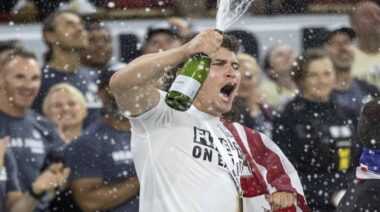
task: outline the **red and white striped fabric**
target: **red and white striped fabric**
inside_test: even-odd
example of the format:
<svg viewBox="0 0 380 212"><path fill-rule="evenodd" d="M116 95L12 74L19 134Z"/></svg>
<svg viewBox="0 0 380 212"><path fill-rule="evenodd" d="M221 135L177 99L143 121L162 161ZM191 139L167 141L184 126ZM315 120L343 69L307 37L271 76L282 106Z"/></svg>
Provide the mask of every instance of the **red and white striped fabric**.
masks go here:
<svg viewBox="0 0 380 212"><path fill-rule="evenodd" d="M380 179L380 174L378 174L369 170L367 166L363 164L359 164L361 165L356 169L356 178L360 180L375 179Z"/></svg>
<svg viewBox="0 0 380 212"><path fill-rule="evenodd" d="M271 139L264 135L249 128L243 126L237 123L230 123L224 122L225 126L230 130L241 148L249 166L252 171L252 176L249 178L241 178L241 184L244 197L252 197L264 194L271 194L277 191L285 191L297 193L297 203L291 207L279 210L277 211L286 212L284 211L290 212L309 211L304 195L301 183L298 175L295 169L280 149Z"/></svg>

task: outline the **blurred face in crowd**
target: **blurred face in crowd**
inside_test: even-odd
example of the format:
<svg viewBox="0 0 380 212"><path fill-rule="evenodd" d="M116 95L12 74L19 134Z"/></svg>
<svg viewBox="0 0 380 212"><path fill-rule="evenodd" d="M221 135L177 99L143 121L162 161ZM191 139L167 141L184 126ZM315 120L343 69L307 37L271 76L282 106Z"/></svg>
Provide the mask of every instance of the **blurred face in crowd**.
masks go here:
<svg viewBox="0 0 380 212"><path fill-rule="evenodd" d="M181 46L181 40L177 37L170 34L166 32L157 32L148 39L144 45L143 50L143 54L156 53L163 51L164 51L175 48ZM155 82L155 87L159 89L164 90L163 80L162 77L161 78Z"/></svg>
<svg viewBox="0 0 380 212"><path fill-rule="evenodd" d="M178 47L182 44L181 43L180 39L168 33L164 32L160 32L156 33L147 40L144 46L143 52L144 54L153 53L164 51Z"/></svg>
<svg viewBox="0 0 380 212"><path fill-rule="evenodd" d="M50 32L46 32L45 39L52 45L61 47L62 49L73 50L80 50L86 48L88 45L88 34L83 25L81 19L78 15L71 13L61 13L55 18L54 23L54 31Z"/></svg>
<svg viewBox="0 0 380 212"><path fill-rule="evenodd" d="M285 44L281 44L273 49L270 53L269 56L269 61L271 65L271 69L269 73L275 78L281 77L281 76L289 74L296 56L296 55L294 51L289 45Z"/></svg>
<svg viewBox="0 0 380 212"><path fill-rule="evenodd" d="M356 33L357 35L368 36L380 36L380 8L376 3L372 2L364 2L358 4L351 18L351 23L352 27Z"/></svg>
<svg viewBox="0 0 380 212"><path fill-rule="evenodd" d="M10 107L20 112L24 112L29 109L32 105L34 100L38 93L40 87L41 81L41 74L40 67L38 63L35 59L26 58L24 57L16 56L9 62L5 64L2 68L0 72L0 88L3 96L4 95L8 101Z"/></svg>
<svg viewBox="0 0 380 212"><path fill-rule="evenodd" d="M112 46L112 39L110 33L105 29L97 29L89 31L89 44L88 46L83 53L83 57L87 64L98 66L102 67L106 65L111 58L113 49Z"/></svg>
<svg viewBox="0 0 380 212"><path fill-rule="evenodd" d="M230 51L225 48L220 48L216 53L216 57L212 58L210 70L209 74L201 88L193 104L200 110L209 114L218 116L231 110L232 104L237 92L239 85L241 76L238 70L239 66L238 60L236 54Z"/></svg>
<svg viewBox="0 0 380 212"><path fill-rule="evenodd" d="M332 63L330 59L326 57L326 58L319 59L311 61L308 66L306 75L304 77L300 82L302 92L305 98L311 101L319 102L323 102L328 101L330 95L334 87L335 81L335 74Z"/></svg>
<svg viewBox="0 0 380 212"><path fill-rule="evenodd" d="M256 62L251 60L244 60L239 59L239 71L241 76L241 80L238 92L238 96L244 99L248 99L256 88L258 84L258 82L260 71L258 66Z"/></svg>
<svg viewBox="0 0 380 212"><path fill-rule="evenodd" d="M172 18L168 18L167 21L168 22L173 25L176 26L179 31L180 35L184 38L188 37L192 35L192 32L190 24L186 19L178 17L170 17Z"/></svg>
<svg viewBox="0 0 380 212"><path fill-rule="evenodd" d="M47 100L48 107L45 115L58 127L63 128L73 126L77 126L82 125L84 120L87 115L87 110L84 104L82 104L79 98L73 94L63 89L61 89L56 91L49 96Z"/></svg>
<svg viewBox="0 0 380 212"><path fill-rule="evenodd" d="M347 34L343 33L338 33L334 35L324 44L324 48L332 61L336 71L340 71L341 70L346 71L350 71L354 56L354 53L352 47L352 42L350 38Z"/></svg>

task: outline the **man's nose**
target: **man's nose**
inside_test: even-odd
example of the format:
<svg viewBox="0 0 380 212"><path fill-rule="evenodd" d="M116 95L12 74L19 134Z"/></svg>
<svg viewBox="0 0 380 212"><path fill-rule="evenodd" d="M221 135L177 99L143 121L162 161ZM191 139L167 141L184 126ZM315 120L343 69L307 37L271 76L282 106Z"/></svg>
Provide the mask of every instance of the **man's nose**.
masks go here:
<svg viewBox="0 0 380 212"><path fill-rule="evenodd" d="M235 71L232 67L229 67L227 71L226 76L230 78L235 78L237 74Z"/></svg>

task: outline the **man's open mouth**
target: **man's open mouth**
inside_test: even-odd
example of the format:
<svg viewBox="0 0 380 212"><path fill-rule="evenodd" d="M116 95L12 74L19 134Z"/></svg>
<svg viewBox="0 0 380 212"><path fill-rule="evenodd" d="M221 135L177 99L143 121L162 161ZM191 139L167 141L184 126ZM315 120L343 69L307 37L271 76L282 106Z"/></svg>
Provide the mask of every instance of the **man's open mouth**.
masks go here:
<svg viewBox="0 0 380 212"><path fill-rule="evenodd" d="M223 100L228 101L230 99L231 95L235 89L237 85L236 83L229 83L227 84L221 88L220 92L220 96L221 96Z"/></svg>

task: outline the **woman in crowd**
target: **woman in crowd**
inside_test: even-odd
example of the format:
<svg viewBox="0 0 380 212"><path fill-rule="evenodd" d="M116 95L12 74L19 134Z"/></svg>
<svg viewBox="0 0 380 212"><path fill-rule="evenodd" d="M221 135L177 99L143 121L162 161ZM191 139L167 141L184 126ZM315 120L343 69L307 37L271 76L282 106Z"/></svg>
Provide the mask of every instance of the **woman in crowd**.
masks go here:
<svg viewBox="0 0 380 212"><path fill-rule="evenodd" d="M352 182L354 174L350 161L358 161L351 157L355 149L353 143L354 132L350 121L340 108L333 104L330 95L333 89L335 81L335 74L332 62L324 51L315 49L305 51L297 60L293 68L292 76L300 92L291 102L287 104L280 117L274 120L273 140L278 144L298 171L302 182L307 200L312 211L321 211L326 212L335 210L340 198L344 192Z"/></svg>
<svg viewBox="0 0 380 212"><path fill-rule="evenodd" d="M260 70L255 58L247 54L239 54L238 58L240 66L239 67L239 71L241 75L241 81L238 92L238 97L236 103L236 105L240 113L239 122L244 125L251 128L263 133L270 137L272 133L272 121L275 114L275 111L267 104L262 103L258 90Z"/></svg>
<svg viewBox="0 0 380 212"><path fill-rule="evenodd" d="M44 100L43 105L43 112L45 116L53 122L56 126L60 136L67 144L69 143L80 135L82 131L84 119L86 118L87 114L87 109L85 99L82 93L76 88L67 83L60 83L50 88Z"/></svg>
<svg viewBox="0 0 380 212"><path fill-rule="evenodd" d="M285 44L280 44L274 46L268 50L264 59L264 71L266 75L267 79L261 84L260 88L260 92L263 96L266 102L274 107L277 111L281 111L286 104L292 99L293 99L298 92L297 88L291 77L291 71L294 60L296 56L295 52L289 45Z"/></svg>

